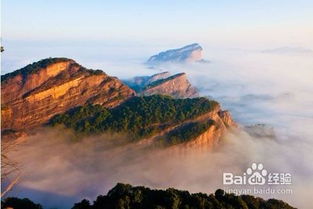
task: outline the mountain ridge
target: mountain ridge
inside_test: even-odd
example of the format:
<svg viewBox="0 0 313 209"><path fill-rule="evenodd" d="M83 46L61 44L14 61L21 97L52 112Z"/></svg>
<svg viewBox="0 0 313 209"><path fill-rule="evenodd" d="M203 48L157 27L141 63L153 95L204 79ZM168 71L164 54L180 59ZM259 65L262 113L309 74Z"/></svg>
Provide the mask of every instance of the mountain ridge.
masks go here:
<svg viewBox="0 0 313 209"><path fill-rule="evenodd" d="M45 122L54 115L65 111L73 107L88 103L99 104L109 107L114 107L129 97L134 96L135 92L116 78L110 76L99 70L91 70L83 67L71 59L63 58L48 58L27 66L21 69L5 75L1 76L2 106L1 112L2 114L2 129L14 129L18 130L37 126Z"/></svg>
<svg viewBox="0 0 313 209"><path fill-rule="evenodd" d="M146 64L151 66L156 65L158 65L164 63L176 63L201 62L205 61L202 57L203 48L197 43L192 43L194 44L187 45L183 47L179 48L166 50L159 53L150 57L146 62Z"/></svg>
<svg viewBox="0 0 313 209"><path fill-rule="evenodd" d="M154 96L132 97L120 105L110 110L99 106L85 106L70 110L64 114L56 115L50 122L51 126L63 125L76 131L87 134L114 133L120 133L127 136L130 141L142 141L144 138L149 144L165 146L172 145L182 145L178 149L194 147L198 145L203 146L204 150L209 150L219 143L224 134L230 129L237 127L229 113L227 118L225 111L222 111L220 106L217 102L201 97L190 99L175 99L167 96L153 95Z"/></svg>
<svg viewBox="0 0 313 209"><path fill-rule="evenodd" d="M135 79L138 84L143 85L141 90L137 93L117 78L109 76L101 70L93 70L85 68L71 59L63 58L48 58L32 64L2 77L2 106L1 110L3 130L11 136L24 137L28 130L48 124L62 124L79 132L98 134L106 131L118 133L126 133L135 138L149 138L156 144L184 145L178 147L202 146L206 149L210 149L215 146L229 129L236 127L230 115L226 114L217 102L206 98L198 97L198 92L189 82L185 73L179 73L171 76L169 72L164 72ZM185 127L190 127L191 131Z"/></svg>
<svg viewBox="0 0 313 209"><path fill-rule="evenodd" d="M179 73L172 75L166 71L164 72L158 73L151 76L147 76L135 77L134 79L125 81L126 84L136 91L138 95L148 96L156 94L165 95L171 96L175 98L193 98L199 96L198 90L194 87L192 85L189 81L186 73Z"/></svg>

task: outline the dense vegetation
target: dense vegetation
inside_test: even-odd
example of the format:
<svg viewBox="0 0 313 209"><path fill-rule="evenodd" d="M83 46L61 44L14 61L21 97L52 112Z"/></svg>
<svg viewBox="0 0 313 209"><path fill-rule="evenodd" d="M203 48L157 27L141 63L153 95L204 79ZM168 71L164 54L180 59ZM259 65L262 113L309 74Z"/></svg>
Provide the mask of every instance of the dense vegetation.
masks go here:
<svg viewBox="0 0 313 209"><path fill-rule="evenodd" d="M105 131L113 132L126 133L131 135L135 139L151 135L167 127L201 115L212 110L219 103L205 98L183 99L174 99L168 96L154 95L153 96L141 97L134 97L128 100L117 107L112 109L108 109L98 105L88 105L75 108L63 114L56 116L50 120L50 124L54 126L58 124L62 124L79 132L90 134L94 133L107 132Z"/></svg>
<svg viewBox="0 0 313 209"><path fill-rule="evenodd" d="M274 199L264 200L260 198L248 195L237 196L233 194L226 194L223 190L219 189L213 194L208 195L203 193L199 193L191 194L187 191L182 191L171 188L166 190L154 190L144 187L134 187L130 185L119 183L105 195L101 195L97 197L93 204L90 204L90 201L85 199L73 205L72 209L295 209L283 201ZM36 204L27 199L11 198L7 198L2 203L2 209L10 207L17 209L41 209L42 207L38 204Z"/></svg>
<svg viewBox="0 0 313 209"><path fill-rule="evenodd" d="M28 65L20 69L10 73L4 74L6 75L1 75L1 82L3 82L9 79L10 78L20 74L23 76L23 79L26 79L27 75L34 73L43 68L45 68L50 65L56 63L66 61L73 61L73 67L75 65L81 68L81 70L82 70L91 74L97 74L95 75L104 74L104 72L100 70L94 70L85 68L74 62L75 61L67 58L46 58Z"/></svg>
<svg viewBox="0 0 313 209"><path fill-rule="evenodd" d="M1 76L1 82L5 81L6 80L19 74L22 74L23 77L25 77L29 74L37 72L39 69L44 68L51 64L64 61L70 61L70 59L66 58L46 58L28 65L22 68L11 73L6 74Z"/></svg>
<svg viewBox="0 0 313 209"><path fill-rule="evenodd" d="M209 195L201 193L191 194L187 191L182 191L171 188L166 190L153 190L143 187L135 187L125 184L117 184L113 189L109 191L107 195L97 197L96 201L91 205L88 200L84 200L79 203L76 203L72 209L104 209L102 208L111 209L292 209L292 207L282 201L271 199L266 201L260 198L256 198L252 196L246 195L237 196L233 194L228 194L220 189L216 191L214 195L213 194Z"/></svg>
<svg viewBox="0 0 313 209"><path fill-rule="evenodd" d="M191 122L186 124L171 131L167 134L166 139L167 144L172 145L173 145L185 142L195 138L199 136L207 130L210 126L214 125L214 121L212 120L207 120L209 121L197 122Z"/></svg>
<svg viewBox="0 0 313 209"><path fill-rule="evenodd" d="M167 78L161 79L159 79L147 85L144 89L148 89L159 85L167 81L171 80L184 74L185 73L178 73L180 74L176 74L171 76Z"/></svg>
<svg viewBox="0 0 313 209"><path fill-rule="evenodd" d="M2 200L1 207L1 209L6 209L10 208L17 209L42 209L42 206L39 204L37 204L26 198L22 199L13 197L8 197L10 198L6 198L3 202Z"/></svg>

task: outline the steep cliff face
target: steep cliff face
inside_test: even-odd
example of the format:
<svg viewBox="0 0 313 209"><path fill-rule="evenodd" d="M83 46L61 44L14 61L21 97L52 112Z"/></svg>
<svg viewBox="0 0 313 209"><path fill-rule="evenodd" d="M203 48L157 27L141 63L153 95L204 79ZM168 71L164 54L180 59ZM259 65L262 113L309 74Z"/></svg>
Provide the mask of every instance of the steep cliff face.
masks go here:
<svg viewBox="0 0 313 209"><path fill-rule="evenodd" d="M127 85L128 85L132 88L140 95L148 96L157 94L171 96L175 98L191 98L199 96L197 89L191 85L185 73L181 73L170 76L172 75L168 72L160 72L162 73L155 74L151 76L144 76L136 77L131 80L125 81Z"/></svg>
<svg viewBox="0 0 313 209"><path fill-rule="evenodd" d="M214 125L210 127L203 133L198 136L189 142L185 144L181 147L179 148L195 148L200 149L204 151L211 150L217 146L222 139L222 138L227 132L228 131L232 129L237 128L237 125L233 120L229 112L228 111L224 111L223 111L219 108L217 108L215 112L211 115L210 119L214 121ZM225 112L227 112L227 117L225 117Z"/></svg>
<svg viewBox="0 0 313 209"><path fill-rule="evenodd" d="M162 73L158 73L151 76L138 76L134 78L131 82L132 87L133 86L137 86L140 90L141 89L150 84L153 82L154 82L161 79L165 79L171 76L172 75L168 72L160 72Z"/></svg>
<svg viewBox="0 0 313 209"><path fill-rule="evenodd" d="M185 73L181 73L169 77L167 78L156 80L147 85L142 92L143 95L150 95L157 94L173 96L175 98L187 98L196 97L199 95L196 88L193 87L189 81L188 82L187 76Z"/></svg>
<svg viewBox="0 0 313 209"><path fill-rule="evenodd" d="M81 66L71 59L61 58L50 58L34 63L14 72L5 75L1 77L2 105L1 113L2 117L2 129L14 129L19 130L37 126L48 121L54 115L64 112L73 107L88 103L95 104L100 104L106 107L114 107L129 97L135 95L135 92L121 82L116 78L108 76L103 72L99 70L90 70Z"/></svg>
<svg viewBox="0 0 313 209"><path fill-rule="evenodd" d="M1 90L2 96L2 102L4 104L22 97L26 93L40 86L50 78L55 76L63 71L68 68L70 64L74 62L73 60L60 58L50 62L42 61L38 63L40 64L35 63L27 66L21 69L5 75L1 76L1 84L2 86Z"/></svg>
<svg viewBox="0 0 313 209"><path fill-rule="evenodd" d="M209 151L213 149L218 146L223 137L227 134L227 132L237 128L237 124L235 122L232 118L229 112L221 110L220 104L214 108L214 110L209 113L203 115L192 120L186 122L176 127L177 130L182 129L186 123L205 123L209 121L211 125L207 126L202 132L200 132L182 143L177 144L177 146L172 146L168 149L173 149L173 151L184 152L190 149L195 149L199 151ZM166 132L163 137L165 137L171 132Z"/></svg>

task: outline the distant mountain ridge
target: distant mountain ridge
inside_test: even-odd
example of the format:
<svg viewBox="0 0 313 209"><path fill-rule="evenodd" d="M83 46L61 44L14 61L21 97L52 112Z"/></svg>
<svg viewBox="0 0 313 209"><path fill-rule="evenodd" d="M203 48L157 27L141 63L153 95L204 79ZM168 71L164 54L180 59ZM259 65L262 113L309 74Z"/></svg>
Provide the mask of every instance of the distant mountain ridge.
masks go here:
<svg viewBox="0 0 313 209"><path fill-rule="evenodd" d="M202 55L203 48L197 43L194 43L180 48L167 50L159 53L150 57L147 61L146 64L151 65L151 66L160 64L165 63L175 63L196 62L202 62L204 61Z"/></svg>

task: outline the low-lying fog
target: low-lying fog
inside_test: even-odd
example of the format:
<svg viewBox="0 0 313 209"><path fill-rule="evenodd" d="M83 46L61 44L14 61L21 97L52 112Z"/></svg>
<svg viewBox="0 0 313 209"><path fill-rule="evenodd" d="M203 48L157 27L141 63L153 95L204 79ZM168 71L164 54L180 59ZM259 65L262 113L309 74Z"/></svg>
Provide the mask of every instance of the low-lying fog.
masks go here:
<svg viewBox="0 0 313 209"><path fill-rule="evenodd" d="M94 200L97 195L104 194L118 182L149 186L155 188L165 188L172 187L188 190L192 192L213 192L218 188L224 188L222 181L222 172L231 172L240 176L254 162L262 162L268 172L289 172L292 176L292 185L280 187L293 189L293 195L258 195L266 198L271 197L282 199L299 208L309 208L313 191L313 133L312 129L313 121L313 57L312 53L279 54L262 52L258 50L213 50L205 47L205 56L211 63L204 64L169 65L161 67L164 71L177 72L186 72L190 79L191 83L199 89L202 96L209 96L220 102L224 109L230 110L235 119L239 124L246 125L264 123L274 127L278 140L252 137L242 131L229 134L218 150L211 153L200 153L196 151L184 154L172 153L168 150L148 150L141 146L126 145L117 147L113 142L116 137L104 135L96 138L86 138L78 143L72 143L68 141L69 133L58 130L41 130L37 135L30 137L28 141L16 151L11 153L12 157L20 163L23 171L23 179L10 195L16 195L27 197L44 205L48 208L70 208L75 201L79 201L83 198ZM139 63L146 61L138 58L148 57L155 51L147 50L132 59L119 63L117 58L106 61L106 57L80 58L76 60L87 67L99 68L110 74L124 79L137 75L150 75L161 71L154 69L147 69Z"/></svg>

